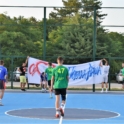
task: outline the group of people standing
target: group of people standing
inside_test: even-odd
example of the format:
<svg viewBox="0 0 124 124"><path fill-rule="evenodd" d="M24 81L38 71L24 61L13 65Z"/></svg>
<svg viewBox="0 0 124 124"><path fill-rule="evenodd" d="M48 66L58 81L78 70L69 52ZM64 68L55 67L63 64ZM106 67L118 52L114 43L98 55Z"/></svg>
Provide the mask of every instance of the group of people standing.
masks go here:
<svg viewBox="0 0 124 124"><path fill-rule="evenodd" d="M56 110L56 115L54 115L58 118L60 116L60 112L63 117L64 115L64 109L66 98L66 90L68 86L69 79L69 75L68 70L67 68L63 66L63 63L64 61L62 57L58 57L57 60L58 66L55 68L52 67L52 63L49 62L48 64L48 68L46 68L45 72L42 72L40 76L41 82L41 90L42 92L46 92L47 85L49 86L50 98L52 98L52 97L53 88L55 93L56 99L56 104L55 102ZM25 76L26 72L26 67L28 60L29 57L28 56L25 62L26 63L22 63L22 66L18 68L18 70L20 73L20 86L22 91L27 91L25 90L26 78ZM60 107L60 105L60 94L61 96L62 102Z"/></svg>
<svg viewBox="0 0 124 124"><path fill-rule="evenodd" d="M64 116L64 110L66 99L66 93L69 81L69 74L68 70L63 64L64 61L62 57L58 57L57 60L58 66L54 68L52 67L52 63L49 62L48 64L48 68L44 71L46 72L42 72L40 76L41 80L41 87L42 91L46 91L47 85L48 83L50 95L50 98L52 98L52 93L54 88L55 97L56 97L55 105L56 111L56 115L55 113L56 118L60 118L59 117L61 113L61 116ZM7 70L4 66L4 61L2 60L0 60L0 91L1 89L0 98L0 106L2 106L2 99L4 94L5 86L5 82L7 82ZM102 59L100 62L100 65L103 71L102 92L104 91L104 83L106 86L106 93L108 90L108 77L110 65L109 67L108 62L106 59ZM26 66L29 57L28 56L26 60L18 70L20 73L20 86L22 91L25 91L26 78L25 76L26 70ZM124 77L124 62L122 65L123 69L122 70L122 74ZM61 105L60 102L60 95L62 100L61 101ZM123 82L123 89L124 87L124 80Z"/></svg>
<svg viewBox="0 0 124 124"><path fill-rule="evenodd" d="M57 60L58 66L53 69L52 67L52 63L48 63L49 66L48 67L40 76L41 78L41 87L45 89L47 85L47 84L43 82L46 82L48 79L48 84L50 93L50 97L52 97L52 96L53 88L55 93L56 99L55 104L56 112L55 117L58 118L59 118L60 114L62 115L60 116L64 116L64 110L66 99L66 91L68 86L69 78L69 73L67 68L63 66L63 63L64 61L62 57L58 57ZM1 89L0 98L0 106L3 106L2 101L3 96L4 94L5 86L5 82L7 82L7 70L4 66L4 61L0 60L0 91ZM18 70L20 73L20 82L21 90L24 91L25 91L26 77L25 78L26 69L26 65L28 61L29 56L28 58L27 56L26 62L22 64L22 65ZM60 95L62 100L61 105L60 103Z"/></svg>

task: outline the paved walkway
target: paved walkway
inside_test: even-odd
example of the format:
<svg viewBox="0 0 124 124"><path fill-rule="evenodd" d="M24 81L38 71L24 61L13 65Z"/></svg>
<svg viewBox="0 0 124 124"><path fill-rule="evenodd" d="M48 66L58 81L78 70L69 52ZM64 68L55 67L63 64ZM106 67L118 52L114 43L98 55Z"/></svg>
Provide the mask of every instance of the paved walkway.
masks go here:
<svg viewBox="0 0 124 124"><path fill-rule="evenodd" d="M88 89L92 89L93 86L91 85L83 85L85 86L81 85L83 86L69 86L69 88L81 88ZM115 83L111 83L110 87L111 85L111 89L122 89L122 84ZM20 83L18 82L13 82L13 87L20 87ZM95 87L96 89L100 89L101 88L101 84L96 84ZM9 82L5 85L8 87L12 86L11 85L11 82ZM34 85L30 85L30 87L36 87Z"/></svg>

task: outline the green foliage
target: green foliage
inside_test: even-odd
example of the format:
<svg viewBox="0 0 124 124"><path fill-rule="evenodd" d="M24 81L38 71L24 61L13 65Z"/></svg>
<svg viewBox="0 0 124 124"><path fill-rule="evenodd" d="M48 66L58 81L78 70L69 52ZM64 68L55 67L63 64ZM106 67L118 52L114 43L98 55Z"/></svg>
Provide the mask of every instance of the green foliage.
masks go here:
<svg viewBox="0 0 124 124"><path fill-rule="evenodd" d="M11 18L10 17L3 14L0 14L0 52L2 55L13 56L32 56L36 57L37 56L42 56L43 42L43 31L41 31L40 24L40 22L38 21L33 17L27 19L22 16ZM15 58L14 61L14 67L19 66L20 66L21 63L25 61L25 59L21 59ZM10 58L4 58L6 65L8 68L9 69L11 68L10 64L11 62Z"/></svg>
<svg viewBox="0 0 124 124"><path fill-rule="evenodd" d="M94 9L95 6L96 10L96 15L97 21L97 25L101 25L100 24L106 15L107 17L107 14L101 14L101 11L100 11L102 4L102 2L98 0L79 0L81 1L77 0L62 0L64 7L65 8L54 8L54 12L51 12L50 14L50 18L55 19L59 20L58 21L58 23L66 22L65 21L65 17L72 17L76 15L77 14L81 15L82 18L90 18L92 17L93 19Z"/></svg>
<svg viewBox="0 0 124 124"><path fill-rule="evenodd" d="M100 9L102 5L102 2L98 0L62 0L64 7L60 9L54 8L55 11L51 12L49 17L50 17L47 21L47 30L46 35L47 41L46 45L47 49L47 60L52 62L56 62L56 57L60 55L66 57L65 63L71 64L76 63L74 64L92 61L93 47L93 16L94 12L93 8L90 8L95 6L97 10L96 12L97 24L97 28L96 51L96 57L102 57L100 56L111 57L115 57L117 56L124 57L124 34L119 33L115 32L108 32L102 27L100 25L106 15L101 13ZM35 57L40 56L42 57L43 53L43 37L44 33L43 24L43 20L40 21L33 17L25 18L22 16L11 18L4 14L0 14L0 51L2 55L8 55L31 56ZM114 73L121 69L121 64L122 60L111 60L111 72ZM19 66L26 59L18 58L14 58L14 67ZM6 63L8 68L10 68L10 62L11 64L10 58L5 58ZM89 57L89 59L85 59L82 57ZM87 5L89 8L85 8ZM82 5L84 8L81 8Z"/></svg>
<svg viewBox="0 0 124 124"><path fill-rule="evenodd" d="M0 36L0 37L1 53L5 55L27 55L27 53L30 55L34 55L35 52L38 52L37 48L34 42L27 40L25 35L20 32L10 32L4 31Z"/></svg>
<svg viewBox="0 0 124 124"><path fill-rule="evenodd" d="M98 0L80 0L82 1L82 5L86 8L83 8L82 12L82 16L87 18L92 17L93 17L94 12L94 8L92 7L96 7L96 11L97 25L101 25L100 24L105 17L106 16L108 15L106 14L101 14L101 11L100 11L102 4L102 2Z"/></svg>
<svg viewBox="0 0 124 124"><path fill-rule="evenodd" d="M37 56L35 55L39 56L37 55L42 53L38 50L43 48L40 46L42 45L41 42L37 41L38 42L33 42L27 39L25 35L23 33L19 32L10 32L4 31L0 36L0 51L2 55L13 56L13 55L24 56L30 55L31 56ZM6 61L7 61L7 59L3 59Z"/></svg>
<svg viewBox="0 0 124 124"><path fill-rule="evenodd" d="M77 57L76 59L72 61L71 59L67 62L70 63L80 63L84 60L80 59L80 58L84 56L91 57L92 57L93 47L93 20L91 19L82 19L80 15L76 15L76 16L69 18L66 19L66 21L65 25L72 25L70 26L66 26L58 27L57 30L53 30L50 34L49 32L49 40L52 42L49 42L49 45L47 50L48 52L51 48L52 45L53 47L52 52L50 53L47 52L47 56L48 55L52 56L52 54L55 56L60 56L58 55L65 56L69 56L69 57L73 56ZM97 54L98 56L107 55L107 51L105 50L107 46L106 45L104 42L105 45L101 45L101 40L98 39L97 46L99 48ZM105 40L105 36L104 39L102 40ZM103 41L102 43L103 44Z"/></svg>

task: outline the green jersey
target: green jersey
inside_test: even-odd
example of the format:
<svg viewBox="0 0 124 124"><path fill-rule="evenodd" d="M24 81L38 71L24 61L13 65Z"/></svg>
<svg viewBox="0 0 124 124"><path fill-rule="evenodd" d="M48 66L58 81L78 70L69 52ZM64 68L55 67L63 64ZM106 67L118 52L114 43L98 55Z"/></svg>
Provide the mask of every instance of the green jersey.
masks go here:
<svg viewBox="0 0 124 124"><path fill-rule="evenodd" d="M124 76L124 68L120 71L122 71L122 75Z"/></svg>
<svg viewBox="0 0 124 124"><path fill-rule="evenodd" d="M47 72L47 76L48 80L51 80L53 68L52 67L48 67L45 71L46 74Z"/></svg>
<svg viewBox="0 0 124 124"><path fill-rule="evenodd" d="M68 69L65 67L61 65L59 66L58 66L55 68L53 70L52 76L54 76L54 87L53 85L54 89L58 89L67 88L68 86L68 82L67 78L69 73L68 74Z"/></svg>

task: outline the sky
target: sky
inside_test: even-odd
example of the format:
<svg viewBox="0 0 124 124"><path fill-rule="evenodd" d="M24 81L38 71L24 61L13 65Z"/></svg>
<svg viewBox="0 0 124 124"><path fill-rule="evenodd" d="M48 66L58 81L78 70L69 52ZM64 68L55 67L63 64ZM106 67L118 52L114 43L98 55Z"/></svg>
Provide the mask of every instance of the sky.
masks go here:
<svg viewBox="0 0 124 124"><path fill-rule="evenodd" d="M47 6L59 6L57 7L63 6L62 0L0 0L0 5L15 6ZM0 13L7 13L8 16L12 17L16 16L15 17L21 16L20 15L25 17L28 18L32 16L39 20L41 20L43 17L43 8L22 8L6 8L0 7ZM102 13L104 13L108 14L106 18L104 20L102 24L103 25L124 25L124 20L123 16L124 12L124 9L102 9ZM101 0L103 4L102 6L105 7L124 7L124 0ZM111 31L124 32L124 27L122 28L117 28L119 27L114 28L110 28L106 27ZM47 11L47 17L49 16L49 12L50 12L54 9L50 8L48 8Z"/></svg>

